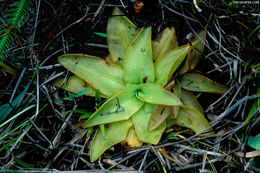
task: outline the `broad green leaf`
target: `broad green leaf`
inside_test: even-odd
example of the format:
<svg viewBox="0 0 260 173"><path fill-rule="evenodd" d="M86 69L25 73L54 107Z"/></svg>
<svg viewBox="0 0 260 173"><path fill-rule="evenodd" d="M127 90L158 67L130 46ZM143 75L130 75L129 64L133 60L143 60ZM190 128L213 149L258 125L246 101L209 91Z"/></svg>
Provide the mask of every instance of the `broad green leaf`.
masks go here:
<svg viewBox="0 0 260 173"><path fill-rule="evenodd" d="M255 149L260 150L260 137L249 136L248 139L247 145Z"/></svg>
<svg viewBox="0 0 260 173"><path fill-rule="evenodd" d="M149 28L142 29L135 38L129 46L126 53L124 64L124 78L126 83L131 84L152 83L154 82L154 68L152 59L153 55L152 56L151 37L151 27L147 27Z"/></svg>
<svg viewBox="0 0 260 173"><path fill-rule="evenodd" d="M167 119L171 112L171 108L168 106L161 105L157 105L154 111L153 111L151 116L149 120L148 127L147 126L148 131L154 130L155 129L161 125L161 124L165 122L166 118Z"/></svg>
<svg viewBox="0 0 260 173"><path fill-rule="evenodd" d="M156 60L165 53L173 49L178 47L178 42L175 33L175 29L174 27L168 28L170 27L166 27L162 32L158 34L156 40L155 39L152 43L153 49L153 56L154 60Z"/></svg>
<svg viewBox="0 0 260 173"><path fill-rule="evenodd" d="M134 127L133 125L129 130L126 138L123 142L121 142L122 145L126 147L141 147L143 143L142 141L141 143L140 139L139 141Z"/></svg>
<svg viewBox="0 0 260 173"><path fill-rule="evenodd" d="M179 113L177 120L174 120L170 115L169 118L167 120L167 127L176 124L176 125L188 128L192 130L197 134L210 127L210 125L201 112L196 109L192 108L193 107L182 106ZM206 134L214 134L214 132L209 132Z"/></svg>
<svg viewBox="0 0 260 173"><path fill-rule="evenodd" d="M193 39L192 37L191 41L194 46L196 48L191 51L194 51L190 53L190 57L189 55L186 60L184 65L182 67L180 71L180 74L183 74L194 69L197 65L201 57L204 50L206 38L206 30L203 30L198 33L199 38L194 33L193 35ZM195 46L195 42L198 40L200 40L200 43L196 45Z"/></svg>
<svg viewBox="0 0 260 173"><path fill-rule="evenodd" d="M162 123L159 127L154 130L150 131L147 130L148 123L152 113L154 110L156 106L157 105L154 105L146 103L137 113L135 113L133 117L132 117L135 129L139 140L146 143L157 144L160 140L163 133L166 127L166 122Z"/></svg>
<svg viewBox="0 0 260 173"><path fill-rule="evenodd" d="M107 40L108 48L112 58L112 63L117 63L122 66L125 56L126 51L129 45L135 37L139 31L139 30L117 7L113 9L112 17L109 18L107 26Z"/></svg>
<svg viewBox="0 0 260 173"><path fill-rule="evenodd" d="M204 116L204 111L202 107L199 103L195 96L192 94L193 93L185 90L182 90L181 95L181 99L182 103L186 106L192 107L196 109L202 113Z"/></svg>
<svg viewBox="0 0 260 173"><path fill-rule="evenodd" d="M74 93L78 93L87 89L87 88L91 88L83 95L90 96L95 96L95 94L96 90L85 81L84 80L80 78L75 75L74 75L64 80L64 78L60 78L55 81L53 85L57 87L60 87L65 90Z"/></svg>
<svg viewBox="0 0 260 173"><path fill-rule="evenodd" d="M93 162L97 160L105 151L114 145L119 143L125 140L126 137L129 129L132 125L132 119L127 120L113 123L108 125L109 126L105 128L106 133L104 137L99 129L98 129L91 143L90 150L90 158L91 162Z"/></svg>
<svg viewBox="0 0 260 173"><path fill-rule="evenodd" d="M84 128L93 126L101 124L110 123L129 119L130 117L142 107L143 103L143 102L136 98L135 94L138 87L137 85L128 85L126 88L120 91L107 100L97 111L93 113L93 114L83 125Z"/></svg>
<svg viewBox="0 0 260 173"><path fill-rule="evenodd" d="M214 82L208 78L202 75L195 73L187 73L183 75L182 75L180 79L181 87L189 91L206 92L208 92L220 94L224 94L227 90L227 88L223 85L216 82Z"/></svg>
<svg viewBox="0 0 260 173"><path fill-rule="evenodd" d="M80 54L67 54L59 57L59 61L63 66L69 70L88 83L96 89L100 90L101 93L107 96L109 96L115 92L116 91L122 89L125 85L123 79L123 70L118 66L114 64L110 64L104 60L98 57L88 55Z"/></svg>
<svg viewBox="0 0 260 173"><path fill-rule="evenodd" d="M166 90L159 85L154 83L155 84L141 84L139 85L136 93L136 97L141 100L148 103L155 104L173 106L178 105L182 105L181 101L172 93Z"/></svg>
<svg viewBox="0 0 260 173"><path fill-rule="evenodd" d="M188 44L174 49L166 54L165 54L157 59L155 63L155 78L156 76L155 82L160 84L163 86L165 86L168 82L172 76L173 74L181 64L184 59L185 59L188 52L190 46Z"/></svg>
<svg viewBox="0 0 260 173"><path fill-rule="evenodd" d="M181 91L181 86L178 80L176 80L174 87L174 95L179 99L181 99L182 89ZM172 109L174 119L178 119L177 118L179 114L179 112L181 107L179 106L173 106L171 107Z"/></svg>

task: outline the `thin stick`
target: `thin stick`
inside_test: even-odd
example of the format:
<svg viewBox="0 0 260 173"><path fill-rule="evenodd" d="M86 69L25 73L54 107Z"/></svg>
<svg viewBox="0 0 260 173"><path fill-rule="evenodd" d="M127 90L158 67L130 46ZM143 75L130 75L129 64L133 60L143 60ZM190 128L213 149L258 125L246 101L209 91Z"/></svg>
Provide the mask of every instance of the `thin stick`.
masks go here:
<svg viewBox="0 0 260 173"><path fill-rule="evenodd" d="M141 171L145 161L149 152L149 149L147 149L145 153L144 157L138 170L139 171Z"/></svg>
<svg viewBox="0 0 260 173"><path fill-rule="evenodd" d="M93 18L92 21L94 21L96 17L97 17L100 12L101 8L102 9L105 2L105 0L102 0L96 12L95 13Z"/></svg>
<svg viewBox="0 0 260 173"><path fill-rule="evenodd" d="M67 126L70 119L73 113L72 111L67 117L64 122L63 124L57 133L55 137L52 142L52 145L49 146L50 149L55 149L57 147L57 143L58 143L60 138L63 131ZM74 111L77 107L77 105L74 105L73 109Z"/></svg>
<svg viewBox="0 0 260 173"><path fill-rule="evenodd" d="M31 122L31 123L36 129L43 137L51 146L52 144L51 142L43 133L31 119L28 120Z"/></svg>
<svg viewBox="0 0 260 173"><path fill-rule="evenodd" d="M86 19L84 18L88 15L89 7L88 7L85 13L81 18L76 21L72 23L68 26L62 30L57 34L56 33L56 37L54 38L56 38L62 33L74 25L80 22L84 19ZM44 47L43 51L47 50L46 49L50 44L53 40L51 40L51 41L47 43L48 44Z"/></svg>
<svg viewBox="0 0 260 173"><path fill-rule="evenodd" d="M20 75L15 87L11 97L9 101L9 103L11 103L15 94L17 89L20 84L21 80L22 79L24 74L26 70L26 68L23 68L23 69Z"/></svg>

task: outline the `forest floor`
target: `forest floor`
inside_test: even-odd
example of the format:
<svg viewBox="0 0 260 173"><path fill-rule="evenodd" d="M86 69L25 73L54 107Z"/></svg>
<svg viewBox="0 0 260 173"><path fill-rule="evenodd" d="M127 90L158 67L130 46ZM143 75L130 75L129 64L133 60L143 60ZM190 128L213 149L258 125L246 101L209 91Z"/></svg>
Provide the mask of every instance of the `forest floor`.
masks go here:
<svg viewBox="0 0 260 173"><path fill-rule="evenodd" d="M2 118L0 118L0 171L49 172L69 171L98 172L190 172L260 172L260 119L259 115L260 103L260 15L259 11L260 7L259 1L225 1L199 0L195 1L177 0L145 0L141 1L129 0L114 1L110 0L95 1L87 0L33 0L27 16L23 20L20 32L11 30L7 32L14 32L13 41L9 47L3 63L12 67L16 74L9 74L5 68L1 68L0 77L0 110ZM167 130L158 145L145 145L141 148L129 151L125 150L119 143L106 152L98 161L91 163L89 159L89 148L90 142L85 138L89 135L92 139L93 134L88 134L87 130L80 127L78 121L80 115L68 111L74 109L87 109L94 112L96 104L95 98L84 96L74 98L67 92L52 85L56 78L71 75L59 64L57 56L69 53L80 53L104 57L108 55L107 40L102 34L106 33L107 22L112 13L114 7L118 7L131 21L140 28L152 25L153 38L166 27L171 26L175 27L179 45L187 44L186 36L190 33L207 29L207 45L198 66L195 70L228 87L228 92L222 95L203 93L197 93L198 99L205 111L206 118L212 125L215 135L209 137L197 136L191 131L175 126ZM0 0L0 9L1 25L8 18L7 14L13 1ZM143 6L139 13L134 6L143 2ZM11 102L15 100L20 100L12 106ZM6 107L11 111L7 114Z"/></svg>

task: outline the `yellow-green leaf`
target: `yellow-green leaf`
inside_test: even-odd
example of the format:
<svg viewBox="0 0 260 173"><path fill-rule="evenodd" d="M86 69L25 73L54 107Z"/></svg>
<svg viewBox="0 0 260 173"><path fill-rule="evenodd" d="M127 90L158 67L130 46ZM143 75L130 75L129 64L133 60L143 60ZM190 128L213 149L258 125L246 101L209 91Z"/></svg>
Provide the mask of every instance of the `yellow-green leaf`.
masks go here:
<svg viewBox="0 0 260 173"><path fill-rule="evenodd" d="M139 141L134 127L133 125L129 130L126 138L123 142L120 143L126 147L141 147L143 143L142 141L141 143L140 139Z"/></svg>
<svg viewBox="0 0 260 173"><path fill-rule="evenodd" d="M120 11L117 7L113 9L112 17L109 18L107 26L107 40L108 48L112 58L113 63L118 63L119 65L123 65L123 62L124 58L127 48L131 42L135 37L139 31L139 29Z"/></svg>
<svg viewBox="0 0 260 173"><path fill-rule="evenodd" d="M93 126L101 124L110 123L118 121L126 120L128 119L141 108L144 103L140 100L136 98L135 94L138 87L137 85L128 85L126 88L120 91L107 100L98 110L91 115L91 116L83 125L84 128Z"/></svg>
<svg viewBox="0 0 260 173"><path fill-rule="evenodd" d="M80 54L67 54L59 57L59 62L66 68L88 83L96 89L97 89L103 94L107 96L109 96L116 91L122 89L125 85L123 79L123 71L121 67L117 65L113 64L110 64L104 60L98 57L88 55Z"/></svg>
<svg viewBox="0 0 260 173"><path fill-rule="evenodd" d="M175 96L179 99L181 99L182 89L181 91L181 86L178 80L176 80L174 87L174 92ZM178 119L177 118L179 114L180 108L182 107L178 106L172 106L172 110L174 119Z"/></svg>
<svg viewBox="0 0 260 173"><path fill-rule="evenodd" d="M136 97L141 100L148 103L154 104L167 105L169 106L182 105L181 101L172 93L166 90L159 85L160 84L140 84L136 93Z"/></svg>
<svg viewBox="0 0 260 173"><path fill-rule="evenodd" d="M182 106L179 113L177 120L170 120L172 121L171 124L176 124L179 126L185 127L190 129L194 131L197 134L210 127L210 125L201 112L196 109L192 108L193 107ZM206 134L214 134L214 132L210 132ZM169 118L171 118L170 116ZM169 122L168 123L169 125Z"/></svg>
<svg viewBox="0 0 260 173"><path fill-rule="evenodd" d="M186 60L184 65L182 67L180 71L180 74L183 74L194 69L198 63L201 57L204 50L206 38L206 30L203 30L198 33L198 36L196 36L193 32L193 38L191 40L192 44L194 45L195 49L191 50L194 52L191 52L190 56L188 56ZM195 46L195 42L198 40L200 40L200 43L196 45Z"/></svg>
<svg viewBox="0 0 260 173"><path fill-rule="evenodd" d="M126 53L124 64L124 78L126 83L132 84L149 83L153 83L154 81L154 68L152 58L151 35L151 27L147 27L149 28L142 29L135 38L129 46Z"/></svg>
<svg viewBox="0 0 260 173"><path fill-rule="evenodd" d="M99 129L97 129L97 130L93 140L92 139L90 150L90 158L91 162L93 162L97 160L105 151L114 145L123 141L124 141L127 135L129 129L132 125L132 120L130 119L128 120L122 121L110 124L109 125L109 126L105 128L105 131L106 133L104 137Z"/></svg>
<svg viewBox="0 0 260 173"><path fill-rule="evenodd" d="M63 89L73 93L78 93L82 91L88 89L86 88L90 88L91 89L84 94L84 95L89 96L95 96L95 94L96 90L86 82L82 79L74 75L64 80L64 78L60 78L55 81L53 85L57 87L61 87ZM104 95L103 97L105 97Z"/></svg>
<svg viewBox="0 0 260 173"><path fill-rule="evenodd" d="M187 73L183 75L182 75L180 79L181 87L189 91L206 92L208 92L220 94L224 94L227 90L227 88L223 85L216 82L214 82L208 78L202 75L195 73Z"/></svg>
<svg viewBox="0 0 260 173"><path fill-rule="evenodd" d="M156 60L165 53L168 52L168 51L178 47L178 43L175 32L175 28L174 27L168 28L170 27L166 27L162 32L158 34L156 40L155 39L152 43L153 49L153 55L154 60Z"/></svg>
<svg viewBox="0 0 260 173"><path fill-rule="evenodd" d="M188 52L190 46L188 44L174 49L166 54L165 54L157 59L155 63L155 77L156 77L155 81L163 86L165 86L168 82L173 74L181 64L184 59L185 59Z"/></svg>
<svg viewBox="0 0 260 173"><path fill-rule="evenodd" d="M157 105L154 105L146 103L137 113L135 113L133 117L132 117L135 129L139 140L146 143L157 144L160 140L163 133L166 127L166 123L165 121L157 128L154 130L150 131L149 132L147 128L150 117L156 106Z"/></svg>
<svg viewBox="0 0 260 173"><path fill-rule="evenodd" d="M204 115L204 111L202 107L199 103L195 96L192 94L193 93L185 90L182 90L181 95L181 100L183 103L183 105L195 108L196 109L199 111Z"/></svg>
<svg viewBox="0 0 260 173"><path fill-rule="evenodd" d="M153 111L151 116L149 120L148 127L147 126L148 131L150 131L156 129L158 127L167 119L171 112L171 108L168 106L161 105L157 105L154 111Z"/></svg>

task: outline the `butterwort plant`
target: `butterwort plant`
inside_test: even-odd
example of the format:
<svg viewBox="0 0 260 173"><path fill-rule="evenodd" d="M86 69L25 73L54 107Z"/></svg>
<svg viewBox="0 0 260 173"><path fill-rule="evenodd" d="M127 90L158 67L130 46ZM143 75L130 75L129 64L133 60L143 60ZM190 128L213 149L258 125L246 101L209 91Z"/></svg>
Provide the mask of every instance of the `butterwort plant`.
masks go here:
<svg viewBox="0 0 260 173"><path fill-rule="evenodd" d="M91 162L95 161L108 149L114 145L120 143L132 147L141 147L143 143L158 144L167 126L171 126L175 124L189 128L196 133L200 133L210 128L210 125L204 116L204 111L194 96L190 91L207 92L212 92L222 94L226 92L226 87L211 80L199 74L190 72L196 66L203 51L206 38L206 32L202 31L192 37L187 45L179 46L175 34L175 28L167 28L160 33L156 40L152 41L152 28L148 27L140 29L135 26L118 8L114 8L112 17L109 20L107 26L107 42L110 55L104 58L83 54L69 54L63 55L58 58L60 63L71 72L75 74L67 79L65 83L63 78L58 80L53 84L56 86L62 86L63 89L76 93L91 88L85 95L93 97L98 90L102 97L107 99L81 126L84 128L98 127L92 140L90 148L90 158ZM214 133L211 131L207 131L204 135Z"/></svg>

